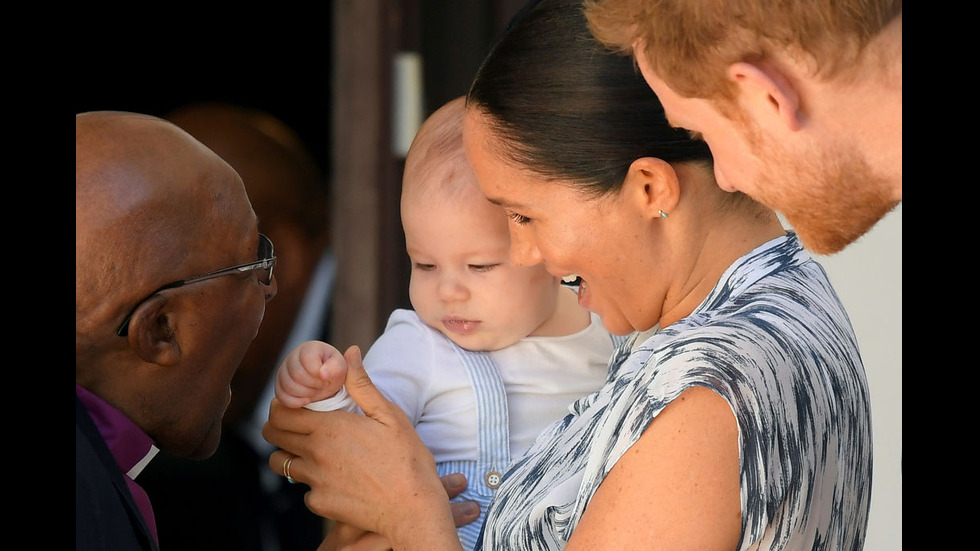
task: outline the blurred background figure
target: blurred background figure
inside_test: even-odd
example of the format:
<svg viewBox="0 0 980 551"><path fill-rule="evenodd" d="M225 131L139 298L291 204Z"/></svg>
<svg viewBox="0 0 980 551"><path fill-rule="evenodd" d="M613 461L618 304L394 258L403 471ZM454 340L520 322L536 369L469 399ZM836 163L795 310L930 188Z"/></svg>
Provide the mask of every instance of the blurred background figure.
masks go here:
<svg viewBox="0 0 980 551"><path fill-rule="evenodd" d="M329 248L329 199L326 180L321 169L295 131L268 113L223 103L198 103L180 107L164 116L216 152L240 173L259 221L259 228L275 243L278 262L275 273L280 287L277 299L269 304L260 330L232 382L233 397L224 419L224 431L217 453L207 461L192 461L162 454L140 476L159 520L161 548L187 551L225 549L240 551L287 551L316 549L323 539L324 521L309 511L302 500L307 488L302 485L290 485L267 468L269 454L275 449L261 437L261 428L267 418L275 369L288 351L307 339L329 340L329 310L335 272L334 259Z"/></svg>

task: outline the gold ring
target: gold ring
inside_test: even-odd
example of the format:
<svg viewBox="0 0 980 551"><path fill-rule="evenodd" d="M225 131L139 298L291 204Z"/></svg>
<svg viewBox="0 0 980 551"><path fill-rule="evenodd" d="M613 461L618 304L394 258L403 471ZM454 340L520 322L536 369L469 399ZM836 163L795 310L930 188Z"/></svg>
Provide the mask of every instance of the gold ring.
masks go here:
<svg viewBox="0 0 980 551"><path fill-rule="evenodd" d="M290 484L295 484L295 481L291 477L289 471L291 463L296 456L290 456L284 461L283 466L283 472L286 479Z"/></svg>

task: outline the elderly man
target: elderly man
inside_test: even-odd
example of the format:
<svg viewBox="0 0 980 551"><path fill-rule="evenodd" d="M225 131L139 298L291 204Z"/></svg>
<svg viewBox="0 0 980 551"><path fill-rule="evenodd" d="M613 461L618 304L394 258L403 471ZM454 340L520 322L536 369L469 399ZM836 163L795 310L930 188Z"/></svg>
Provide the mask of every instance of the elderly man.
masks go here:
<svg viewBox="0 0 980 551"><path fill-rule="evenodd" d="M258 233L257 221L240 177L227 163L184 131L161 119L135 113L95 112L76 115L76 549L157 549L155 523L148 499L133 479L159 449L181 456L203 459L213 454L220 440L222 419L231 397L230 382L263 319L266 304L278 291L273 275L275 260L271 241Z"/></svg>
<svg viewBox="0 0 980 551"><path fill-rule="evenodd" d="M276 370L282 358L302 340L325 339L336 262L329 248L329 205L327 183L313 155L296 131L270 113L227 103L204 102L185 105L162 116L185 130L228 162L241 176L263 232L275 242L278 259L275 270L279 289L275 300L268 305L261 328L232 380L233 397L224 416L222 438L215 454L206 461L194 461L161 453L140 475L140 483L151 496L165 547L189 551L232 549L243 551L282 551L294 549L316 549L324 537L324 520L305 507L306 486L290 484L267 468L268 456L277 449L262 438L261 431L268 417Z"/></svg>

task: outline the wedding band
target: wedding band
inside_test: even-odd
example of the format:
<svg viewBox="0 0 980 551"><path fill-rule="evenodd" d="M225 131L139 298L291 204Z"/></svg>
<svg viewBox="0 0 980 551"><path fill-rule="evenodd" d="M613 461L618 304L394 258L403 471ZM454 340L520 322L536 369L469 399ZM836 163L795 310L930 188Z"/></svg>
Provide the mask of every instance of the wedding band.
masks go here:
<svg viewBox="0 0 980 551"><path fill-rule="evenodd" d="M283 464L283 472L286 479L290 484L295 484L295 481L291 477L289 471L290 465L293 460L296 456L291 456L285 460Z"/></svg>

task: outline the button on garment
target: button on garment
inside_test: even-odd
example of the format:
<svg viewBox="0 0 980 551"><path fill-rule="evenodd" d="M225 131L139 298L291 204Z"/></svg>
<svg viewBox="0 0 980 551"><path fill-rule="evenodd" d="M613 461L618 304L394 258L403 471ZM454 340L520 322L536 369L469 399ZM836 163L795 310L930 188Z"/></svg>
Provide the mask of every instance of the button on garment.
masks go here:
<svg viewBox="0 0 980 551"><path fill-rule="evenodd" d="M486 474L484 479L487 486L492 489L496 489L499 485L501 481L502 477L502 473L495 471L491 471Z"/></svg>

